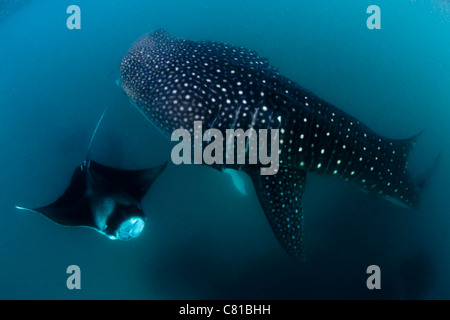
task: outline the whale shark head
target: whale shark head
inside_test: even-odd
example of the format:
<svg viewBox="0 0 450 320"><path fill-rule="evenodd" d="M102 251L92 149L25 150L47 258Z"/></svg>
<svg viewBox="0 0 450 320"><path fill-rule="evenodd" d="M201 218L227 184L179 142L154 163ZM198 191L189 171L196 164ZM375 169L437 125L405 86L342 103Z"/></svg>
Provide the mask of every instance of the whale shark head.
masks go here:
<svg viewBox="0 0 450 320"><path fill-rule="evenodd" d="M174 37L164 30L158 30L154 32L143 36L135 42L121 61L120 72L120 77L118 81L130 99L137 104L151 105L147 98L156 87L156 83L161 82L161 73L170 73L170 60L165 57L172 57L177 51L171 46L171 42Z"/></svg>
<svg viewBox="0 0 450 320"><path fill-rule="evenodd" d="M260 115L265 117L252 118L251 114L265 86L270 90L272 84L262 82L263 74L277 72L268 63L266 59L260 57L256 53L245 48L225 45L209 41L191 41L176 37L163 30L157 30L138 39L130 48L121 61L120 70L120 83L134 106L148 119L167 135L180 128L191 128L194 121L202 121L205 129L212 127L221 127L226 128L243 127L253 122L255 128L267 128L270 115L276 120L280 115L271 115L269 108L261 106Z"/></svg>

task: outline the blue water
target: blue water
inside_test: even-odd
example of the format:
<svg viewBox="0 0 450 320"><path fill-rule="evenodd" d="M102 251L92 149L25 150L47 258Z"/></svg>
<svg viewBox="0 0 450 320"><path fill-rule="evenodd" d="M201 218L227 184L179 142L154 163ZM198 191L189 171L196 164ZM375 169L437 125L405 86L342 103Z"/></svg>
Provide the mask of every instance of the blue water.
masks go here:
<svg viewBox="0 0 450 320"><path fill-rule="evenodd" d="M449 208L450 82L450 8L447 1L430 0L372 1L240 0L219 1L193 0L137 1L40 0L0 2L0 299L51 299L328 299L450 299L450 212ZM143 202L148 221L142 236L130 242L111 241L90 229L61 227L37 214L14 209L15 205L38 207L54 201L68 185L72 172L84 160L91 135L104 108L109 108L92 147L91 158L106 165L129 169L152 167L170 159L171 144L135 110L115 82L118 76L120 59L138 37L161 27L180 37L196 40L212 40L248 47L266 58L286 76L359 119L381 134L393 138L405 138L425 129L411 156L409 167L413 173L421 173L441 151L442 160L423 195L422 206L419 210L403 209L336 179L310 174L304 198L306 262L289 257L275 239L248 179L249 195L244 197L234 188L230 177L203 166L169 166L152 187ZM366 268L373 263L381 267L381 290L368 290ZM68 30L66 9L71 3L81 7L81 30ZM381 7L381 30L368 30L366 9L371 3ZM66 268L73 263L81 268L81 290L68 290Z"/></svg>

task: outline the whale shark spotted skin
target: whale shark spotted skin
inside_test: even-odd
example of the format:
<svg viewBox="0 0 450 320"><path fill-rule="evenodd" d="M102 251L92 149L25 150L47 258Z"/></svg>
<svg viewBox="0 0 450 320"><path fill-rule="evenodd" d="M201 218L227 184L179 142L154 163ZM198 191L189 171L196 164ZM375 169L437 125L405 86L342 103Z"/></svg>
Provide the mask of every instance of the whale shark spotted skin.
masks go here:
<svg viewBox="0 0 450 320"><path fill-rule="evenodd" d="M261 205L277 238L285 249L292 255L301 255L303 248L303 225L302 196L305 188L307 171L333 176L356 184L359 188L374 191L389 200L406 207L417 207L419 203L419 190L406 168L409 154L417 136L401 140L394 140L380 136L361 122L283 76L263 58L253 51L240 47L207 41L191 41L176 37L163 30L157 30L138 39L122 59L120 67L120 83L133 104L168 137L175 129L184 128L193 133L193 121L201 121L203 130L214 128L220 130L225 137L225 129L279 129L279 171L274 175L261 176L258 165L243 164L239 165L217 164L212 166L222 171L227 168L241 170L250 175Z"/></svg>

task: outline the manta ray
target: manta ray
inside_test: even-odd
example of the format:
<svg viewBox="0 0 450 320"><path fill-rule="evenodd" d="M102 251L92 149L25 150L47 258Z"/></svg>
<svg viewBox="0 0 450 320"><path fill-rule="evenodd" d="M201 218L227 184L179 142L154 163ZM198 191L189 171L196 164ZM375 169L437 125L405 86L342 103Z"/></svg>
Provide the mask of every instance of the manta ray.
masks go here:
<svg viewBox="0 0 450 320"><path fill-rule="evenodd" d="M222 171L230 169L243 171L251 177L259 201L276 237L289 254L296 256L301 255L303 250L303 219L302 200L308 172L332 176L352 183L364 190L372 191L389 200L404 207L418 208L420 187L407 171L407 161L418 134L406 139L392 139L381 136L360 121L287 78L255 52L242 47L207 41L191 41L174 36L164 30L160 29L139 38L131 47L121 61L119 82L132 103L152 123L164 134L168 136L176 129L185 128L193 132L193 121L201 121L203 131L213 128L223 133L228 129L279 129L279 171L273 175L261 175L259 164L214 164L210 166Z"/></svg>
<svg viewBox="0 0 450 320"><path fill-rule="evenodd" d="M89 159L89 155L94 138L106 112L106 108L98 122L89 144L86 159L73 172L69 185L59 198L49 205L32 209L20 206L14 206L20 210L25 210L39 213L56 223L64 226L87 227L95 230L113 240L128 240L138 237L145 227L146 217L141 202L153 183L164 170L168 162L152 168L137 170L126 170L109 167Z"/></svg>
<svg viewBox="0 0 450 320"><path fill-rule="evenodd" d="M91 160L88 160L74 170L69 185L62 195L54 202L46 206L32 209L16 206L17 209L31 211L39 213L56 223L65 226L89 227L103 234L112 240L128 240L138 237L141 233L145 225L146 217L141 205L141 201L153 183L165 168L167 163L153 168L138 170L124 170L106 166Z"/></svg>

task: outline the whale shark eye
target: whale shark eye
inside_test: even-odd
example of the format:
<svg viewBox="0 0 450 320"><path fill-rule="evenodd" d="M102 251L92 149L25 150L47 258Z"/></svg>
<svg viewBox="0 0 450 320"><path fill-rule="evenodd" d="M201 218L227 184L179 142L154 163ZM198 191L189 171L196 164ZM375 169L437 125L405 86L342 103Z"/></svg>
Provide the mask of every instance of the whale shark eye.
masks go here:
<svg viewBox="0 0 450 320"><path fill-rule="evenodd" d="M138 217L133 217L126 220L120 225L118 229L117 234L118 239L123 240L129 240L138 237L141 233L145 225L145 221L142 218Z"/></svg>

